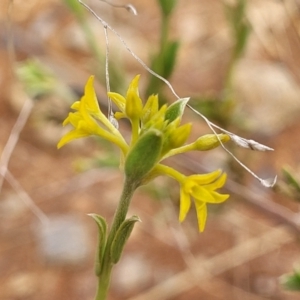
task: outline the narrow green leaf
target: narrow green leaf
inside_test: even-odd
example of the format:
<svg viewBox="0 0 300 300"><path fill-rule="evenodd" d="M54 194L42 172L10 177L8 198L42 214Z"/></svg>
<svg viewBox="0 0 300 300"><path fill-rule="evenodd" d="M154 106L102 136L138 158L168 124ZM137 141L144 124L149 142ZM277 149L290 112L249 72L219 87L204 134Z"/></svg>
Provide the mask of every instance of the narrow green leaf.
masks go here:
<svg viewBox="0 0 300 300"><path fill-rule="evenodd" d="M106 243L106 239L107 225L106 221L102 216L95 214L91 213L93 214L87 214L90 216L94 219L98 227L98 244L96 253L95 268L95 272L97 276L99 276L101 271L103 255L105 250Z"/></svg>
<svg viewBox="0 0 300 300"><path fill-rule="evenodd" d="M300 291L300 271L296 271L296 269L293 274L284 275L281 279L281 283L285 289L295 291Z"/></svg>
<svg viewBox="0 0 300 300"><path fill-rule="evenodd" d="M235 53L237 58L241 56L243 53L247 44L248 39L250 32L250 26L247 24L241 24L238 33L237 31L237 35L236 40L237 38L235 49Z"/></svg>
<svg viewBox="0 0 300 300"><path fill-rule="evenodd" d="M163 77L165 78L169 78L171 75L174 69L176 62L177 55L179 47L179 42L177 41L172 41L167 44L166 49L163 56L164 58L164 64Z"/></svg>
<svg viewBox="0 0 300 300"><path fill-rule="evenodd" d="M177 1L178 0L158 0L158 4L159 3L161 8L164 15L165 16L169 16L172 12L176 5Z"/></svg>
<svg viewBox="0 0 300 300"><path fill-rule="evenodd" d="M239 0L236 5L234 9L234 19L235 23L240 24L245 16L246 5L246 1L244 0Z"/></svg>
<svg viewBox="0 0 300 300"><path fill-rule="evenodd" d="M297 192L300 192L300 184L299 180L295 177L295 173L294 175L293 172L286 167L287 168L283 168L282 171L284 177L288 184L292 186L296 189Z"/></svg>
<svg viewBox="0 0 300 300"><path fill-rule="evenodd" d="M124 221L116 233L115 237L112 243L110 251L111 255L111 259L114 264L116 264L119 260L123 251L125 245L133 229L134 225L137 221L141 221L139 217L137 216L132 216L132 217Z"/></svg>

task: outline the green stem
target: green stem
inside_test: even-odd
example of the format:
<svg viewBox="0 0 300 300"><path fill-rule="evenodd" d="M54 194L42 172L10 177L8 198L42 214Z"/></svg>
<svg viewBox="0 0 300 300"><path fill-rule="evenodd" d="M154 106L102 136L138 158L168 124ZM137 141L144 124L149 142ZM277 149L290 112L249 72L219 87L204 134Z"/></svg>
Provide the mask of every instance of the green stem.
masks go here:
<svg viewBox="0 0 300 300"><path fill-rule="evenodd" d="M159 51L153 58L151 64L151 69L152 69L157 73L162 76L164 76L164 74L165 68L163 63L165 59L165 52L166 46L168 42L169 30L169 17L165 15L162 12L162 21L160 31L160 40ZM158 93L162 86L163 86L163 82L159 79L154 76L151 76L146 91L146 95L149 95L153 93Z"/></svg>
<svg viewBox="0 0 300 300"><path fill-rule="evenodd" d="M163 16L162 19L161 29L160 46L160 54L164 53L165 49L165 47L168 41L169 31L169 17L167 16Z"/></svg>
<svg viewBox="0 0 300 300"><path fill-rule="evenodd" d="M137 182L132 182L125 179L124 185L121 197L113 219L113 222L108 236L104 254L102 262L101 270L98 281L97 294L96 292L95 300L104 300L106 299L109 287L111 274L113 266L111 259L110 254L111 245L120 226L124 221L126 217L131 200L134 192L138 186Z"/></svg>
<svg viewBox="0 0 300 300"><path fill-rule="evenodd" d="M95 298L95 300L105 300L107 297L108 290L109 288L111 273L112 269L112 264L111 267L107 268L106 268L105 272L100 272L103 273L105 273L98 277L98 283L97 290ZM104 268L102 268L102 271L103 271Z"/></svg>

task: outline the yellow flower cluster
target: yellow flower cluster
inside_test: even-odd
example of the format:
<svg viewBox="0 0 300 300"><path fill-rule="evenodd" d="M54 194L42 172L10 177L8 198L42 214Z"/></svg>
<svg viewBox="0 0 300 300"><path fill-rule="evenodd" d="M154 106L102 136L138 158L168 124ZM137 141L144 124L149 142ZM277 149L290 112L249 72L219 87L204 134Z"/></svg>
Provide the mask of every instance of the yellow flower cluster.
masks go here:
<svg viewBox="0 0 300 300"><path fill-rule="evenodd" d="M57 146L59 148L60 148L72 140L92 135L96 135L101 137L115 144L120 147L123 152L127 152L128 146L120 132L115 128L107 118L101 111L99 107L98 101L94 89L93 84L94 80L94 76L91 76L88 81L85 87L85 92L83 96L80 101L77 101L70 107L76 111L69 113L68 117L64 120L63 125L64 126L70 123L74 128L74 129L62 137Z"/></svg>
<svg viewBox="0 0 300 300"><path fill-rule="evenodd" d="M93 86L94 77L91 75L85 87L85 93L81 100L74 103L71 107L76 112L70 112L63 125L70 124L75 128L61 138L58 148L75 139L92 135L101 137L115 144L121 149L123 157L123 164L126 176L130 177L140 185L148 182L157 176L166 175L178 181L180 185L180 208L179 217L180 223L184 220L191 206L191 198L194 199L200 232L204 230L207 217L207 203L220 203L226 200L230 195L220 194L215 191L224 186L227 176L219 170L206 174L186 176L176 170L161 163L167 157L193 150L199 150L203 151L215 148L222 142L226 142L230 139L228 135L223 134L217 135L206 135L201 137L193 143L185 144L191 132L191 123L180 125L181 120L188 98L179 99L169 106L165 105L159 108L158 95L151 95L144 105L139 95L138 86L140 76L135 76L128 89L125 97L117 93L108 92L108 96L120 110L114 114L116 119L127 118L131 123L132 130L130 144L126 141L118 129L114 127L105 115L101 112Z"/></svg>

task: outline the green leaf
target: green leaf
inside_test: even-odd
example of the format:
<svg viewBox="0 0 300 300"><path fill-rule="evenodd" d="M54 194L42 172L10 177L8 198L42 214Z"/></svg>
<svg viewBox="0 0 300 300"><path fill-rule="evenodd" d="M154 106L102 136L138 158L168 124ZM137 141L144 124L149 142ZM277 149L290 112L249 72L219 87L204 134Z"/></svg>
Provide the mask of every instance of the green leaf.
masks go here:
<svg viewBox="0 0 300 300"><path fill-rule="evenodd" d="M239 31L237 34L236 48L235 51L237 57L239 57L242 55L247 44L248 39L250 31L250 26L247 25L249 24L241 24L240 27Z"/></svg>
<svg viewBox="0 0 300 300"><path fill-rule="evenodd" d="M163 138L161 132L155 129L151 129L141 136L128 154L125 160L125 164L124 169L127 179L139 185L145 175L147 175L155 165L160 157L162 146Z"/></svg>
<svg viewBox="0 0 300 300"><path fill-rule="evenodd" d="M182 117L184 110L190 98L183 98L179 99L170 105L167 110L165 116L165 120L168 120L169 122L170 123L176 119Z"/></svg>
<svg viewBox="0 0 300 300"><path fill-rule="evenodd" d="M240 24L245 16L246 6L246 0L239 0L234 10L234 21L236 24Z"/></svg>
<svg viewBox="0 0 300 300"><path fill-rule="evenodd" d="M168 78L170 77L174 69L176 62L177 54L179 47L179 42L177 41L172 41L167 44L166 49L163 56L164 58L163 65L164 63L163 77L167 79Z"/></svg>
<svg viewBox="0 0 300 300"><path fill-rule="evenodd" d="M105 249L106 243L106 239L107 225L106 221L102 216L95 214L91 213L93 214L87 214L90 216L94 219L98 227L98 244L96 253L95 270L96 275L99 276L101 271L103 257Z"/></svg>
<svg viewBox="0 0 300 300"><path fill-rule="evenodd" d="M300 184L299 180L295 177L295 173L294 175L291 170L290 170L286 167L282 169L282 171L283 175L288 184L295 188L296 191L300 193Z"/></svg>
<svg viewBox="0 0 300 300"><path fill-rule="evenodd" d="M224 6L226 15L229 23L232 29L234 38L235 40L235 47L234 52L235 58L239 58L242 55L247 43L250 31L250 26L246 18L246 1L244 0L240 0L234 5L229 5L225 4Z"/></svg>
<svg viewBox="0 0 300 300"><path fill-rule="evenodd" d="M296 271L296 269L293 274L288 275L284 275L281 279L281 283L285 289L295 291L300 291L300 271Z"/></svg>
<svg viewBox="0 0 300 300"><path fill-rule="evenodd" d="M165 16L169 16L172 12L176 5L177 1L178 0L158 0L158 4L159 3L163 13Z"/></svg>
<svg viewBox="0 0 300 300"><path fill-rule="evenodd" d="M132 216L132 217L124 221L119 228L111 245L110 253L111 255L111 259L112 263L116 264L119 260L123 251L125 245L133 229L134 225L137 221L141 221L139 217L137 216Z"/></svg>

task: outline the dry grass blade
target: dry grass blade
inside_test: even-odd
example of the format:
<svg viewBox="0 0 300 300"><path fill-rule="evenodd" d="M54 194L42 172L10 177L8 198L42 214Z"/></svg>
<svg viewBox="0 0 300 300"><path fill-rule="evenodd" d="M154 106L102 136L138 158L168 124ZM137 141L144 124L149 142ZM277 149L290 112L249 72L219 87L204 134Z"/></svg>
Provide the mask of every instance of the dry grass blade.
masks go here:
<svg viewBox="0 0 300 300"><path fill-rule="evenodd" d="M22 131L27 121L32 109L33 105L32 100L28 98L27 98L18 117L16 122L12 129L11 133L5 146L4 147L0 160L0 194L2 189L4 179L6 175L8 163L13 152L19 139L20 132Z"/></svg>

